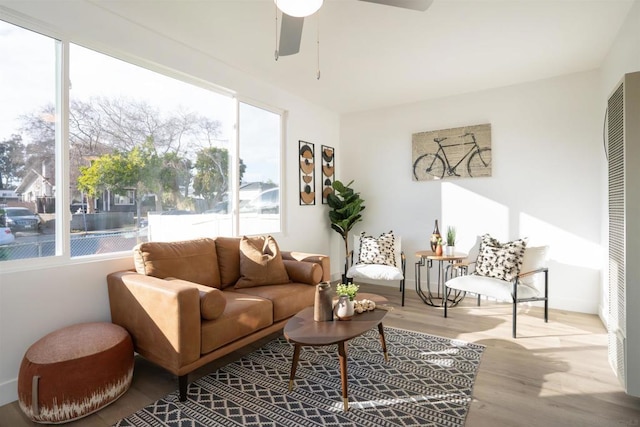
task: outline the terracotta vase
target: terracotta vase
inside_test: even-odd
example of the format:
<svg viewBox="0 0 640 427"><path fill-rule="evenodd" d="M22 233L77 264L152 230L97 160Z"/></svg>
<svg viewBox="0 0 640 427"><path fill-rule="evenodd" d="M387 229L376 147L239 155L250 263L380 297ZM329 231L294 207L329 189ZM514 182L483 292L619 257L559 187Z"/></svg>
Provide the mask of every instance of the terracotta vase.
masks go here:
<svg viewBox="0 0 640 427"><path fill-rule="evenodd" d="M436 256L442 256L443 254L443 249L442 245L436 245L436 247L435 252Z"/></svg>

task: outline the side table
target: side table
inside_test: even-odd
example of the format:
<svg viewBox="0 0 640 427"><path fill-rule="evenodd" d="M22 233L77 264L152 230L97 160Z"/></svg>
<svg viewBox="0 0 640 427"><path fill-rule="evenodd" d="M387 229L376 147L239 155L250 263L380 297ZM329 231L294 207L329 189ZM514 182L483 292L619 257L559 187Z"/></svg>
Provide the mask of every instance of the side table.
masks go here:
<svg viewBox="0 0 640 427"><path fill-rule="evenodd" d="M444 299L444 282L448 279L444 265L448 263L448 270L452 267L463 263L461 262L467 258L467 254L461 253L456 253L453 255L437 255L433 252L429 250L427 251L416 251L415 256L419 259L415 264L416 292L425 304L436 307L441 307ZM438 264L438 278L436 292L432 292L430 280L430 272L434 261ZM454 306L460 302L464 296L464 292L456 292L449 300L449 307ZM421 268L426 265L427 267L427 289L423 290L421 284ZM456 274L458 270L451 268ZM440 300L439 302L434 300Z"/></svg>

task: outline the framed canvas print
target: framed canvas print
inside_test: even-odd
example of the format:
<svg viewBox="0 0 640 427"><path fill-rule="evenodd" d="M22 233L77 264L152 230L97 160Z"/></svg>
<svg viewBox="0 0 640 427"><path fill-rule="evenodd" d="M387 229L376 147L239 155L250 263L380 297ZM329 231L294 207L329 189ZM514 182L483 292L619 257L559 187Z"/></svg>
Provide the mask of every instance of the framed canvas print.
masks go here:
<svg viewBox="0 0 640 427"><path fill-rule="evenodd" d="M441 130L416 133L412 135L412 166L413 180L417 181L440 180L458 178L490 177L492 172L491 139L491 124L486 124L477 125Z"/></svg>
<svg viewBox="0 0 640 427"><path fill-rule="evenodd" d="M300 201L300 205L315 205L315 157L314 144L300 140L299 143L299 179Z"/></svg>
<svg viewBox="0 0 640 427"><path fill-rule="evenodd" d="M322 155L322 204L328 204L327 198L329 194L333 192L333 188L332 186L335 179L335 150L333 147L322 145L321 147Z"/></svg>

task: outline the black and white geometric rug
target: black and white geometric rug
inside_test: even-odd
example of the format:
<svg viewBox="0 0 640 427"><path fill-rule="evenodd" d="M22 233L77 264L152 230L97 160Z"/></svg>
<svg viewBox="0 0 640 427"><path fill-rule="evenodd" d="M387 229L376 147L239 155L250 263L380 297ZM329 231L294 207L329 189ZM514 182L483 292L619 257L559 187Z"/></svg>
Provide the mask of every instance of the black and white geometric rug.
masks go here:
<svg viewBox="0 0 640 427"><path fill-rule="evenodd" d="M115 426L181 426L259 426L357 426L361 427L396 426L463 426L471 400L473 387L484 346L385 326L385 335L390 361L385 363L377 329L347 342L349 411L344 412L341 390L340 370L336 346L302 348L293 391L287 391L293 348L283 337L273 340L261 348L189 385L187 402L179 402L177 391L118 422Z"/></svg>

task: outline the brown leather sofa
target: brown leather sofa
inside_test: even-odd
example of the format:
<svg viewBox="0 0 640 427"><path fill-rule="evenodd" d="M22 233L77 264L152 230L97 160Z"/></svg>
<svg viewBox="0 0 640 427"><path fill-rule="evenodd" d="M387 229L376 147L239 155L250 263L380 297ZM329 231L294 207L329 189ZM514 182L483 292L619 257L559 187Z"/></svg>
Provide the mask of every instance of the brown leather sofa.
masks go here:
<svg viewBox="0 0 640 427"><path fill-rule="evenodd" d="M131 336L137 353L178 376L180 400L186 400L189 373L212 361L283 328L287 320L302 309L313 304L316 283L330 280L330 261L328 256L295 252L279 251L275 242L269 235L255 238L231 238L201 239L179 242L151 242L138 245L134 250L135 271L122 271L109 274L107 278L112 322L125 328Z"/></svg>

